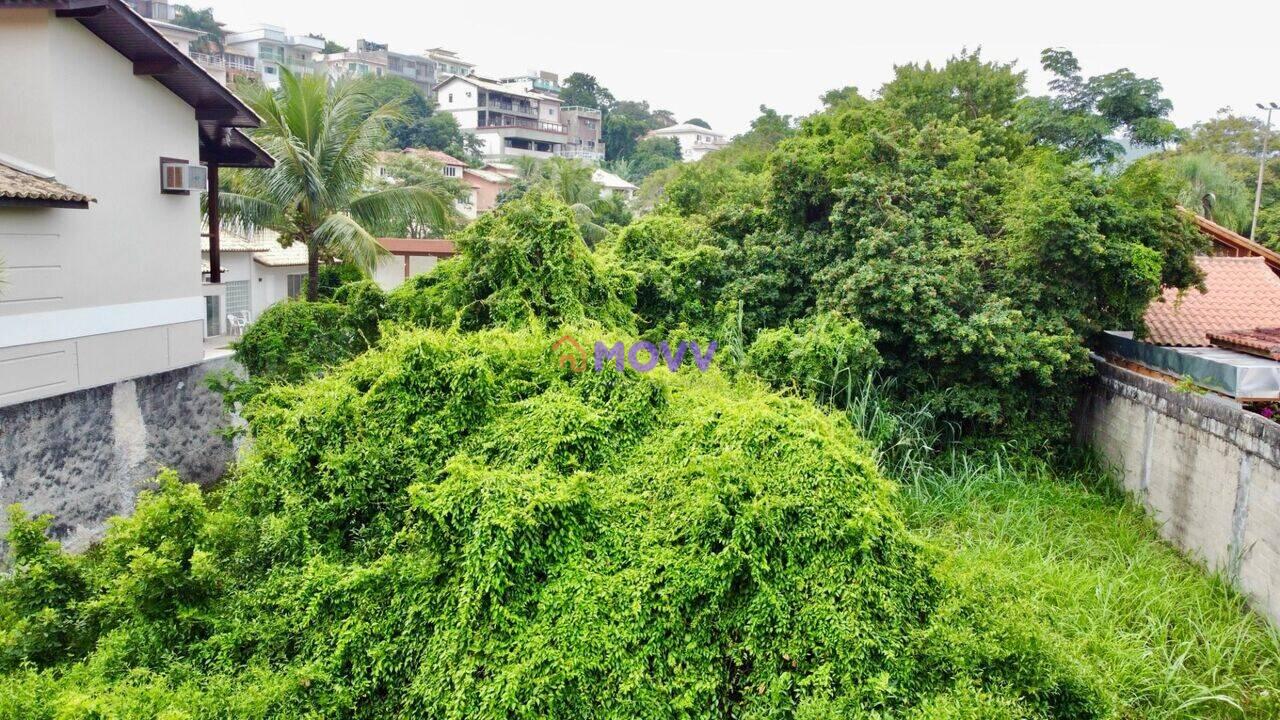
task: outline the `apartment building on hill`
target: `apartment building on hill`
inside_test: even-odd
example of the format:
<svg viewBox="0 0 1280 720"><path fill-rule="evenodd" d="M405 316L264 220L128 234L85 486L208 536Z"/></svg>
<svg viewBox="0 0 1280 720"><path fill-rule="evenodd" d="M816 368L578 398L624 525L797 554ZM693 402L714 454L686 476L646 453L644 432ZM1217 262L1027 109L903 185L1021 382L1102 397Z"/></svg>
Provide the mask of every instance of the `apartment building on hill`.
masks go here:
<svg viewBox="0 0 1280 720"><path fill-rule="evenodd" d="M229 65L234 59L247 58L253 60L254 71L266 87L279 87L280 68L287 68L295 74L304 75L322 72L324 67L318 56L324 48L326 42L320 38L303 35L291 35L282 27L262 24L242 31L227 34L224 39L225 55Z"/></svg>
<svg viewBox="0 0 1280 720"><path fill-rule="evenodd" d="M463 131L477 137L482 142L482 154L488 159L523 156L545 159L562 153L569 139L566 126L560 118L560 100L553 95L524 89L516 84L508 84L474 75L454 76L443 81L434 88L440 111L453 114Z"/></svg>

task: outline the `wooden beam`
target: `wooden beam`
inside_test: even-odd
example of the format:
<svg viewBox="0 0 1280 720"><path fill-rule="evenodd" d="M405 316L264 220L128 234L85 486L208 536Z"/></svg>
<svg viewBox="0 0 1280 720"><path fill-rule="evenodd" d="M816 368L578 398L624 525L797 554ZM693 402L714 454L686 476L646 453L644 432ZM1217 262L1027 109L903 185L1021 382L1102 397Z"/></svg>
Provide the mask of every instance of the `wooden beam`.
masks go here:
<svg viewBox="0 0 1280 720"><path fill-rule="evenodd" d="M178 68L178 61L170 57L159 57L155 58L147 58L135 60L133 64L133 74L136 76L150 76L162 74L170 72Z"/></svg>
<svg viewBox="0 0 1280 720"><path fill-rule="evenodd" d="M209 162L207 166L208 170L208 180L207 203L209 226L208 238L209 242L210 284L219 284L221 280L220 253L220 218L219 167L216 162Z"/></svg>

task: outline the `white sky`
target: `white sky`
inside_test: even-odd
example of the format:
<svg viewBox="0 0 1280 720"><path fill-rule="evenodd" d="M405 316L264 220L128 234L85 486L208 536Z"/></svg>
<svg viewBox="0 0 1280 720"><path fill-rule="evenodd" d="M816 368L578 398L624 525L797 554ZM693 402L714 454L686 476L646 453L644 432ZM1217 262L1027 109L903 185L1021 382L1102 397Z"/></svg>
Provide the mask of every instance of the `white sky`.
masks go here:
<svg viewBox="0 0 1280 720"><path fill-rule="evenodd" d="M819 107L818 96L830 88L855 85L867 95L891 78L894 63L942 61L964 47L982 46L984 58L1018 62L1027 71L1030 91L1044 92L1046 79L1037 62L1041 48L1058 45L1074 51L1087 77L1127 66L1141 77L1158 76L1174 104L1173 118L1181 127L1208 118L1223 106L1255 113L1258 100L1280 101L1280 45L1275 40L1280 21L1280 1L1224 0L1202 3L1059 0L1052 4L988 0L835 2L796 0L755 4L723 0L620 2L572 2L505 0L411 2L407 0L186 0L195 7L213 6L217 18L231 29L259 23L285 26L292 34L319 33L350 47L359 36L386 44L403 53L444 45L477 64L482 75L503 75L541 68L564 75L579 70L593 74L620 99L648 100L653 107L672 110L681 121L697 115L728 135L744 131L762 102L786 114L808 114Z"/></svg>

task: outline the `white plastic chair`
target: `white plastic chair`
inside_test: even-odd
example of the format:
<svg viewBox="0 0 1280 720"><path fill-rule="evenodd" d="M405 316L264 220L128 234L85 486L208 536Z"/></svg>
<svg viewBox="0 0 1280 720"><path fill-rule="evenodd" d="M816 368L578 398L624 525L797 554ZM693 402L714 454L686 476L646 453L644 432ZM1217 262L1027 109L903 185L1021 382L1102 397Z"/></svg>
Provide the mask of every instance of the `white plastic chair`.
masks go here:
<svg viewBox="0 0 1280 720"><path fill-rule="evenodd" d="M244 331L248 323L249 315L247 311L241 311L236 313L229 313L227 316L228 329L232 335L238 337L243 336Z"/></svg>

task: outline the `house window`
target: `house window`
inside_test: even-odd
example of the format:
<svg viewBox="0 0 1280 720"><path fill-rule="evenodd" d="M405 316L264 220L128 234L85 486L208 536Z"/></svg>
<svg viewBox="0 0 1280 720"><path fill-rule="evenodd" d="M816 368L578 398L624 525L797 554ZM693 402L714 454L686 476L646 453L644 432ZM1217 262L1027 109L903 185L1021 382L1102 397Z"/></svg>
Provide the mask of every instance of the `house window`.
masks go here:
<svg viewBox="0 0 1280 720"><path fill-rule="evenodd" d="M454 101L453 94L449 92L448 97L448 102L453 103Z"/></svg>
<svg viewBox="0 0 1280 720"><path fill-rule="evenodd" d="M250 285L248 280L225 282L226 310L227 315L234 315L248 319L250 310Z"/></svg>
<svg viewBox="0 0 1280 720"><path fill-rule="evenodd" d="M216 295L205 296L206 306L206 318L205 337L212 337L221 335L221 319L220 304L221 298Z"/></svg>
<svg viewBox="0 0 1280 720"><path fill-rule="evenodd" d="M264 73L270 75L275 75L277 72L275 66L268 65L264 67Z"/></svg>
<svg viewBox="0 0 1280 720"><path fill-rule="evenodd" d="M306 276L305 274L290 274L286 276L287 286L287 296L290 298L297 298L302 294Z"/></svg>
<svg viewBox="0 0 1280 720"><path fill-rule="evenodd" d="M458 177L458 168L455 166L444 166L444 175L450 177Z"/></svg>

